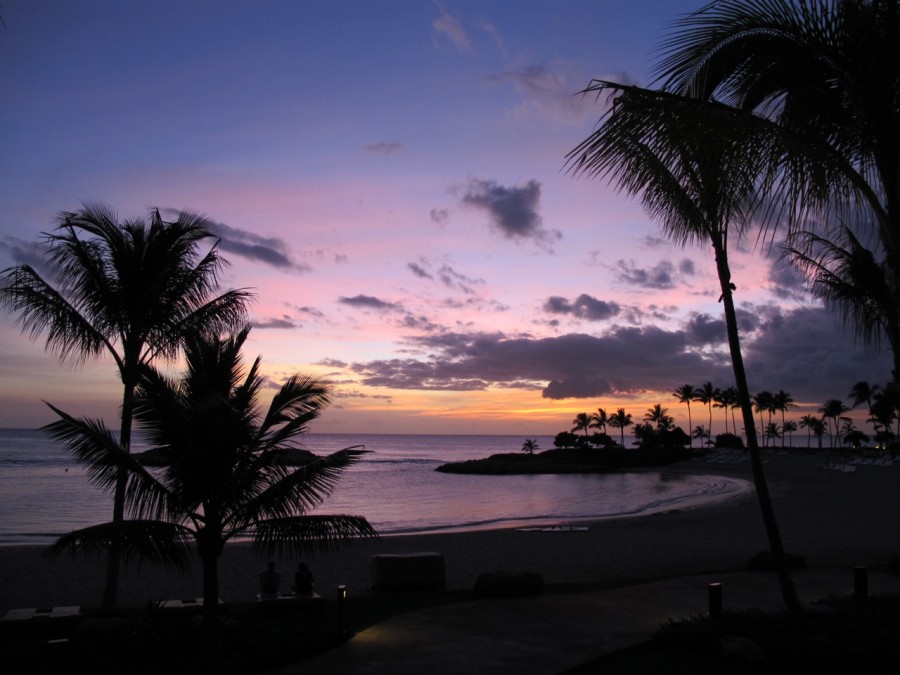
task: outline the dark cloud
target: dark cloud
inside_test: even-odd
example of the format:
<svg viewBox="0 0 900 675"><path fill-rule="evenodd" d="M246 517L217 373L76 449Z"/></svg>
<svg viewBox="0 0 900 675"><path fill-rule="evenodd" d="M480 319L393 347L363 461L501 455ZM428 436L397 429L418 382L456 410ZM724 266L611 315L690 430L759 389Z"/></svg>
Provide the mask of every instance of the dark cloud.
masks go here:
<svg viewBox="0 0 900 675"><path fill-rule="evenodd" d="M287 246L282 240L272 237L263 237L254 233L214 221L208 221L210 231L220 239L220 247L223 252L227 252L280 269L301 272L307 272L312 269L307 264L294 262L290 257Z"/></svg>
<svg viewBox="0 0 900 675"><path fill-rule="evenodd" d="M445 225L449 218L449 213L447 209L441 209L433 208L430 212L430 216L432 221L439 225Z"/></svg>
<svg viewBox="0 0 900 675"><path fill-rule="evenodd" d="M253 327L261 329L291 329L301 327L288 317L283 317L281 318L276 318L253 322Z"/></svg>
<svg viewBox="0 0 900 675"><path fill-rule="evenodd" d="M696 273L695 264L693 260L685 258L679 262L678 267L679 272L684 276L694 276Z"/></svg>
<svg viewBox="0 0 900 675"><path fill-rule="evenodd" d="M715 345L720 345L727 340L726 327L724 319L716 320L707 314L696 314L690 318L686 325L685 330L687 340L689 344L698 346Z"/></svg>
<svg viewBox="0 0 900 675"><path fill-rule="evenodd" d="M545 229L538 211L541 194L541 184L533 179L521 187L507 187L490 180L473 179L466 187L461 199L463 203L486 211L491 219L492 226L501 232L505 237L518 240L531 239L542 246L548 248L563 237L559 231Z"/></svg>
<svg viewBox="0 0 900 675"><path fill-rule="evenodd" d="M423 267L416 263L408 263L407 267L418 277L433 280L434 278L430 273L426 271Z"/></svg>
<svg viewBox="0 0 900 675"><path fill-rule="evenodd" d="M393 311L401 308L398 304L385 301L372 296L361 294L351 297L339 296L338 302L355 308L368 309L379 311Z"/></svg>
<svg viewBox="0 0 900 675"><path fill-rule="evenodd" d="M581 294L571 303L565 298L558 296L551 296L544 304L543 309L547 312L553 314L569 314L577 318L593 321L600 321L612 318L620 313L621 309L618 303L601 301L587 294Z"/></svg>
<svg viewBox="0 0 900 675"><path fill-rule="evenodd" d="M364 148L369 153L385 155L390 155L400 151L403 149L403 145L398 142L379 142L377 143L365 145Z"/></svg>
<svg viewBox="0 0 900 675"><path fill-rule="evenodd" d="M845 398L853 384L861 380L883 384L890 379L892 366L890 352L886 347L879 351L861 347L830 313L819 307L804 307L786 311L772 305L753 308L759 320L755 331L743 351L751 390L782 389L791 392L795 400L822 402L830 398Z"/></svg>
<svg viewBox="0 0 900 675"><path fill-rule="evenodd" d="M629 328L618 327L601 337L578 334L536 339L524 337L510 338L500 334L445 333L423 336L410 341L426 354L424 359L397 359L354 364L353 368L367 385L409 389L442 389L471 390L497 386L534 389L536 382L548 383L543 390L544 397L563 398L605 395L613 391L622 393L643 391L661 384L665 390L683 381L693 381L701 372L709 379L721 379L721 373L728 373L718 361L690 349L683 331L668 332L655 327Z"/></svg>
<svg viewBox="0 0 900 675"><path fill-rule="evenodd" d="M669 289L675 287L674 265L670 261L664 260L651 268L636 268L634 261L618 260L616 267L616 272L619 280L625 283L646 288L659 289Z"/></svg>
<svg viewBox="0 0 900 675"><path fill-rule="evenodd" d="M808 301L810 297L804 277L790 262L779 255L772 258L769 270L770 289L773 295L780 300Z"/></svg>
<svg viewBox="0 0 900 675"><path fill-rule="evenodd" d="M337 359L325 358L315 364L331 368L346 368L349 364L343 361Z"/></svg>
<svg viewBox="0 0 900 675"><path fill-rule="evenodd" d="M315 318L324 318L324 314L319 310L315 308L306 306L298 307L298 311L304 314L306 314Z"/></svg>

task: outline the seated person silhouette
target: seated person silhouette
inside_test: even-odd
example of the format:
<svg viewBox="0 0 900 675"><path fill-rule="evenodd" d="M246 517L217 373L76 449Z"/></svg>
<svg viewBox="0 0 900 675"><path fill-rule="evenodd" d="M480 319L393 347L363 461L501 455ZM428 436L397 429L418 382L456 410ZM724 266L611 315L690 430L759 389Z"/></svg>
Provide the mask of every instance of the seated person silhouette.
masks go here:
<svg viewBox="0 0 900 675"><path fill-rule="evenodd" d="M260 598L264 600L278 599L278 596L281 574L275 570L275 561L268 561L268 569L259 574L260 594Z"/></svg>
<svg viewBox="0 0 900 675"><path fill-rule="evenodd" d="M312 593L313 589L313 576L307 565L302 562L300 562L294 576L294 587L295 595L308 595Z"/></svg>

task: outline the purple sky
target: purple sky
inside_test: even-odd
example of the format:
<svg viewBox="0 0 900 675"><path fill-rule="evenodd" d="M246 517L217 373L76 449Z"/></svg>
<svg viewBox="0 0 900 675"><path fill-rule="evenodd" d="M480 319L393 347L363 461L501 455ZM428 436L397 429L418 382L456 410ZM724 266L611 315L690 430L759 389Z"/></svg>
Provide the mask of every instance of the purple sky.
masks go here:
<svg viewBox="0 0 900 675"><path fill-rule="evenodd" d="M336 401L313 431L551 434L568 427L576 412L624 407L637 418L659 401L686 426L685 410L670 394L680 383L732 385L712 256L703 248L680 249L667 242L639 206L603 184L565 174L564 154L592 131L603 104L574 95L594 77L650 85L655 48L677 14L700 7L699 0L455 2L178 2L5 0L0 8L0 129L0 268L31 259L40 233L52 229L56 214L93 200L110 204L123 219L146 215L149 209L202 211L214 224L230 264L224 285L257 289L248 359L262 353L264 371L275 386L298 369L326 375L336 383ZM856 380L887 381L888 355L863 351L776 263L778 251L759 250L752 235L732 259L751 389L788 390L800 405L793 416L814 411L828 398L843 398ZM13 316L0 316L0 426L34 426L51 420L42 398L75 415L97 415L115 424L120 386L108 359L75 370L20 335Z"/></svg>

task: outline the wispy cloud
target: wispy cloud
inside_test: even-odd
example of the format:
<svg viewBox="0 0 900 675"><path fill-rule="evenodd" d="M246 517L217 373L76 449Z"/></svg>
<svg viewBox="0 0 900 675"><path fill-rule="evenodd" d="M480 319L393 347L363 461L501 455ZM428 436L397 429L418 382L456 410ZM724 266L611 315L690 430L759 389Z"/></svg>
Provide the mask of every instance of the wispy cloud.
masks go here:
<svg viewBox="0 0 900 675"><path fill-rule="evenodd" d="M471 41L466 31L458 19L452 15L440 4L436 3L441 14L432 21L432 27L436 33L445 37L458 51L465 53L471 51Z"/></svg>
<svg viewBox="0 0 900 675"><path fill-rule="evenodd" d="M379 142L371 144L365 145L364 148L368 153L385 155L386 156L399 152L403 149L403 144L398 142Z"/></svg>

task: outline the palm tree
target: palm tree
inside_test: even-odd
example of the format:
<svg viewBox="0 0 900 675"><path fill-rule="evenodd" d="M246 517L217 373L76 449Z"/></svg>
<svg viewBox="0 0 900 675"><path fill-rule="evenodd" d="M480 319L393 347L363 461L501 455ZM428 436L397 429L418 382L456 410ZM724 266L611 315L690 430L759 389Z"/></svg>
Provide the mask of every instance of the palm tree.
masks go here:
<svg viewBox="0 0 900 675"><path fill-rule="evenodd" d="M796 406L791 395L783 390L774 393L772 397L772 411L781 411L782 423L782 430L786 432L785 425L785 415L788 408Z"/></svg>
<svg viewBox="0 0 900 675"><path fill-rule="evenodd" d="M655 425L657 430L667 430L671 428L673 424L673 420L667 413L667 408L662 407L660 404L656 404L651 408L649 408L643 417L644 421Z"/></svg>
<svg viewBox="0 0 900 675"><path fill-rule="evenodd" d="M799 613L800 605L787 564L758 446L741 348L733 294L735 289L728 260L728 236L733 233L739 237L752 222L758 194L766 194L767 186L760 183L760 176L771 176L767 164L773 154L768 126L757 116L707 101L595 80L584 90L584 94L612 93L612 104L595 131L567 155L570 171L610 179L618 188L641 198L647 212L659 220L668 236L682 245L692 242L712 246L724 310L729 349L749 447L756 491L786 607L793 614Z"/></svg>
<svg viewBox="0 0 900 675"><path fill-rule="evenodd" d="M782 434L780 429L776 422L769 422L766 427L766 433L768 437L773 439L773 448L775 444L775 439L781 438Z"/></svg>
<svg viewBox="0 0 900 675"><path fill-rule="evenodd" d="M813 415L807 414L801 417L799 424L800 428L808 428L808 447L811 447L811 440L814 428L821 420Z"/></svg>
<svg viewBox="0 0 900 675"><path fill-rule="evenodd" d="M796 422L792 420L788 420L783 422L782 429L783 433L787 434L788 440L787 447L792 447L792 433L798 429L798 426Z"/></svg>
<svg viewBox="0 0 900 675"><path fill-rule="evenodd" d="M590 416L586 413L582 412L577 414L572 423L574 425L571 430L573 432L580 430L584 430L585 437L587 437L590 426Z"/></svg>
<svg viewBox="0 0 900 675"><path fill-rule="evenodd" d="M712 432L712 410L713 404L720 393L719 389L713 386L711 382L706 382L701 387L696 390L695 399L696 400L708 406L709 412L709 423L708 430L711 436Z"/></svg>
<svg viewBox="0 0 900 675"><path fill-rule="evenodd" d="M632 415L626 413L624 408L618 408L616 412L609 417L608 424L613 427L620 429L621 435L621 444L624 449L624 429L632 424Z"/></svg>
<svg viewBox="0 0 900 675"><path fill-rule="evenodd" d="M134 455L130 455L101 422L76 419L54 408L60 419L45 428L85 465L92 481L107 490L113 487L121 470L128 475L127 507L134 520L101 524L64 535L53 546L50 552L107 550L113 541L121 542L126 561L132 557L184 568L190 542L195 546L203 565L204 622L209 636L215 637L219 593L218 563L227 542L239 536L250 536L259 552L299 556L325 550L352 539L377 536L363 516L309 514L332 492L343 469L357 461L365 449L356 445L323 458L296 450L296 439L331 401L328 383L312 376L294 375L277 392L263 415L256 405L264 382L258 357L244 376L240 353L250 327L227 339L196 334L188 337L185 346L187 370L178 382L171 382L155 370L145 369L136 394L135 413L154 449L159 472L149 472Z"/></svg>
<svg viewBox="0 0 900 675"><path fill-rule="evenodd" d="M848 395L852 402L851 408L855 408L863 403L867 405L869 416L869 420L873 427L876 436L880 433L879 423L874 411L873 406L874 397L881 389L879 385L871 385L866 381L859 381L853 385Z"/></svg>
<svg viewBox="0 0 900 675"><path fill-rule="evenodd" d="M692 433L692 438L696 438L700 441L701 447L704 445L703 438L709 440L710 435L707 429L703 425L699 425L695 427Z"/></svg>
<svg viewBox="0 0 900 675"><path fill-rule="evenodd" d="M878 421L884 429L885 436L889 436L892 423L896 421L897 425L897 430L893 433L893 437L900 436L900 387L894 382L892 382L873 395L873 412Z"/></svg>
<svg viewBox="0 0 900 675"><path fill-rule="evenodd" d="M598 408L597 412L592 414L590 417L590 427L599 429L602 433L606 433L609 418L607 412L602 408Z"/></svg>
<svg viewBox="0 0 900 675"><path fill-rule="evenodd" d="M731 412L733 434L738 435L737 430L736 421L734 415L734 410L740 407L740 403L737 390L733 385L722 390L717 400L717 404ZM728 430L727 425L728 416L726 410L726 434Z"/></svg>
<svg viewBox="0 0 900 675"><path fill-rule="evenodd" d="M852 2L796 2L792 0L721 0L682 18L670 37L659 74L665 89L699 98L720 100L745 111L762 111L782 137L779 188L772 196L784 196L788 207L767 212L773 221L786 216L799 223L817 220L826 224L862 222L874 223L885 263L890 267L889 282L892 309L886 330L894 361L894 381L900 374L900 235L900 161L896 131L900 124L900 107L895 103L900 84L900 58L896 55L900 37L900 2L867 0Z"/></svg>
<svg viewBox="0 0 900 675"><path fill-rule="evenodd" d="M771 414L773 398L773 394L768 391L762 391L753 395L752 400L756 412L760 414L760 422L761 434L766 448L767 444L767 438L762 413L769 412L769 420L771 420Z"/></svg>
<svg viewBox="0 0 900 675"><path fill-rule="evenodd" d="M195 329L230 330L244 323L250 292L238 289L213 297L224 260L219 257L216 242L203 254L199 248L211 236L204 218L184 211L172 222L163 221L157 209L151 212L149 224L140 219L119 224L114 213L104 205L86 204L79 213L61 213L56 231L45 235L51 268L57 283L46 280L31 265L23 264L4 270L0 290L0 303L17 313L22 330L34 338L46 333L46 349L56 352L62 360L79 363L106 353L115 361L124 390L121 410L120 443L127 453L130 447L135 390L142 368L159 358L172 359L177 355L184 335ZM105 606L115 605L118 596L119 554L115 547L109 556L103 602ZM126 474L123 470L114 493L113 521L118 522L124 518Z"/></svg>
<svg viewBox="0 0 900 675"><path fill-rule="evenodd" d="M687 404L688 410L689 423L688 427L689 429L693 427L691 416L690 402L696 398L696 390L694 386L690 384L683 384L673 392L673 396L677 398L679 402ZM692 448L693 436L690 443L690 447Z"/></svg>
<svg viewBox="0 0 900 675"><path fill-rule="evenodd" d="M537 439L526 439L523 443L522 447L522 451L527 453L532 454L539 449L539 445Z"/></svg>
<svg viewBox="0 0 900 675"><path fill-rule="evenodd" d="M826 424L824 419L815 417L812 417L810 423L810 427L817 440L817 445L819 449L822 449L822 439L826 430Z"/></svg>
<svg viewBox="0 0 900 675"><path fill-rule="evenodd" d="M850 410L840 399L828 399L818 411L828 421L828 431L831 441L831 448L835 447L835 438L838 434L839 420L842 415Z"/></svg>

